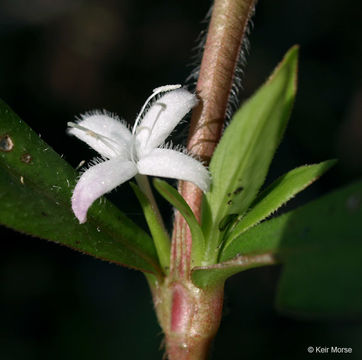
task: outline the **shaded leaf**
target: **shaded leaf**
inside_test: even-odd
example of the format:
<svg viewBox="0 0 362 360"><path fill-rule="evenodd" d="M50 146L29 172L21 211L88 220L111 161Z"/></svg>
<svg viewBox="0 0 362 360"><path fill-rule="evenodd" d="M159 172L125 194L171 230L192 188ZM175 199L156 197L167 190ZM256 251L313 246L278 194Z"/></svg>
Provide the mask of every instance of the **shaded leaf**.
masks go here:
<svg viewBox="0 0 362 360"><path fill-rule="evenodd" d="M72 212L70 202L72 191L76 182L77 174L71 166L67 163L43 141L39 138L37 134L15 115L6 104L0 101L0 198L1 202L0 213L0 223L24 233L53 241L70 247L74 249L105 260L146 271L156 273L160 271L156 252L151 237L132 222L108 201L96 202L89 210L87 223L80 225ZM11 143L11 149L5 149Z"/></svg>
<svg viewBox="0 0 362 360"><path fill-rule="evenodd" d="M362 314L362 288L361 284L362 270L362 181L333 192L300 208L252 228L241 235L229 247L225 248L221 255L221 261L231 260L236 254L250 255L262 254L266 252L274 253L284 263L277 299L277 306L284 311L318 315L320 316L337 315L341 316Z"/></svg>

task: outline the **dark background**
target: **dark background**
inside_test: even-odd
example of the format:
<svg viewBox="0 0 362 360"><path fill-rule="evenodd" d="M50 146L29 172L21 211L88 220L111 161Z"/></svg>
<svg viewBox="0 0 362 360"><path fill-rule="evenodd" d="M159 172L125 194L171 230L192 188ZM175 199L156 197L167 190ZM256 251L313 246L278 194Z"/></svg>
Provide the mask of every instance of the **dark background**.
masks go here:
<svg viewBox="0 0 362 360"><path fill-rule="evenodd" d="M183 83L192 69L189 65L195 40L204 26L201 22L209 7L209 1L83 0L0 0L0 96L57 151L74 166L94 155L84 144L65 135L66 123L73 120L74 116L91 109L107 109L132 122L144 101L153 88L164 84ZM146 283L141 274L96 260L43 240L20 235L1 227L0 281L0 360L55 359L160 359L162 336L153 313L151 299ZM268 181L296 166L336 157L340 159L339 165L284 209L290 209L362 176L361 6L359 0L306 2L299 0L261 0L257 7L241 99L247 98L265 79L290 46L297 43L301 46L298 96L287 133L274 161ZM353 321L312 321L304 319L290 319L274 311L273 303L279 271L278 267L247 271L229 280L226 286L225 314L213 351L213 359L307 359L319 356L306 353L309 345L353 347L353 353L342 357L348 359L360 359L362 354L362 328L360 318ZM137 221L142 222L142 215L126 184L110 195L124 212Z"/></svg>

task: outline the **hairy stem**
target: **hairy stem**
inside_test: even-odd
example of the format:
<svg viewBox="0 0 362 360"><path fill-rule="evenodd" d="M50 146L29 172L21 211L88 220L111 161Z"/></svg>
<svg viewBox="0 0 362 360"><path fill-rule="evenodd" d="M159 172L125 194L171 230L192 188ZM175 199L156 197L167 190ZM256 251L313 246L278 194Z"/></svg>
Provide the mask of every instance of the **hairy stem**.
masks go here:
<svg viewBox="0 0 362 360"><path fill-rule="evenodd" d="M238 62L249 19L253 11L256 0L215 0L209 27L196 90L200 99L199 105L193 110L188 142L188 150L203 160L208 164L222 133L229 99ZM180 266L174 266L174 271L188 278L191 265L190 261L192 241L190 232L184 220L179 213L175 218L171 258L171 262ZM200 220L201 213L202 191L190 182L180 182L179 191L192 209L197 219ZM172 258L177 256L182 253L182 259Z"/></svg>
<svg viewBox="0 0 362 360"><path fill-rule="evenodd" d="M165 334L166 348L167 355L170 360L206 360L209 346L218 329L221 317L223 298L223 283L209 286L204 289L199 288L192 282L191 275L192 264L191 260L192 240L190 231L185 221L180 214L176 213L175 218L171 252L170 274L166 277L165 281L154 286L152 291L155 305L159 320ZM200 98L200 103L193 113L192 118L188 144L188 150L208 163L221 136L229 99L247 25L256 0L215 0L200 70L197 86L197 92ZM179 186L180 192L200 222L201 212L202 191L190 183L181 182Z"/></svg>
<svg viewBox="0 0 362 360"><path fill-rule="evenodd" d="M201 100L198 106L194 110L192 116L188 142L188 149L208 163L221 136L228 104L236 70L241 52L241 49L249 19L254 9L255 0L215 0L203 56L198 80L196 90Z"/></svg>
<svg viewBox="0 0 362 360"><path fill-rule="evenodd" d="M166 351L169 360L206 360L210 344L217 331L221 319L223 298L223 283L210 285L202 289L198 287L192 282L191 273L193 265L191 261L192 240L190 231L186 223L180 214L176 213L175 217L171 253L170 272L162 282L155 281L151 285L154 303L160 324L165 334ZM229 99L247 25L256 0L215 0L200 70L197 86L197 92L200 98L200 103L193 113L192 118L188 144L188 150L208 163L221 136ZM193 211L200 222L201 210L202 192L190 183L180 182L179 190Z"/></svg>

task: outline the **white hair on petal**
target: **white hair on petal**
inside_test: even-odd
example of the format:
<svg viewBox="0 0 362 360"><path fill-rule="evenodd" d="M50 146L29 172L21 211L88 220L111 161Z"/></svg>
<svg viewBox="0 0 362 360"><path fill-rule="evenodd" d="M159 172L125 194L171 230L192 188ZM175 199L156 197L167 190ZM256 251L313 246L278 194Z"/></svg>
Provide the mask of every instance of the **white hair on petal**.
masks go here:
<svg viewBox="0 0 362 360"><path fill-rule="evenodd" d="M106 157L102 156L99 156L95 157L89 161L80 168L78 178L83 175L83 173L89 169L90 168L94 166L104 162L108 160Z"/></svg>
<svg viewBox="0 0 362 360"><path fill-rule="evenodd" d="M129 123L123 119L122 119L115 113L110 112L104 109L100 110L97 109L93 110L89 110L84 113L77 116L75 116L75 123L73 122L68 122L67 124L69 127L66 131L68 135L72 135L68 132L70 132L71 128L76 128L81 129L77 125L82 121L90 117L95 116L107 116L123 124L126 128L130 129L131 128Z"/></svg>
<svg viewBox="0 0 362 360"><path fill-rule="evenodd" d="M121 118L115 113L108 111L104 109L98 110L100 109L97 109L93 110L89 110L82 114L79 114L81 115L75 117L76 121L79 122L86 119L87 118L93 116L107 116L122 123L124 125L129 129L130 129L130 125L128 122Z"/></svg>
<svg viewBox="0 0 362 360"><path fill-rule="evenodd" d="M183 154L188 156L196 160L202 164L206 168L208 168L208 165L205 160L201 159L202 158L198 155L193 153L188 149L184 146L180 144L178 144L175 146L174 146L172 141L168 141L160 146L159 148L170 150L172 150L183 153Z"/></svg>

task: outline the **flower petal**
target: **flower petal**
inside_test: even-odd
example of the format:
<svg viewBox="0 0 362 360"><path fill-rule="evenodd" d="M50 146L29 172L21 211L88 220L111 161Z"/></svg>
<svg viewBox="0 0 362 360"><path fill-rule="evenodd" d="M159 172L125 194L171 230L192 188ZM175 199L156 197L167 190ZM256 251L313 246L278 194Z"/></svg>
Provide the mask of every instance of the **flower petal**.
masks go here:
<svg viewBox="0 0 362 360"><path fill-rule="evenodd" d="M140 174L163 177L179 179L192 182L205 192L209 189L210 183L210 177L206 168L198 161L190 156L174 150L164 149L154 149L151 153L143 158L137 163L137 167Z"/></svg>
<svg viewBox="0 0 362 360"><path fill-rule="evenodd" d="M128 159L129 157L129 151L131 140L131 133L127 127L116 117L112 117L106 113L97 112L95 113L82 115L81 120L75 125L81 128L72 127L67 131L86 143L100 154L108 158L113 158L117 156L122 156Z"/></svg>
<svg viewBox="0 0 362 360"><path fill-rule="evenodd" d="M137 174L137 170L135 164L132 162L117 158L115 158L95 165L86 170L80 178L74 190L72 198L72 208L75 215L78 219L80 223L84 223L86 220L86 216L88 209L96 199L128 180Z"/></svg>
<svg viewBox="0 0 362 360"><path fill-rule="evenodd" d="M137 129L136 140L138 151L140 157L149 153L154 148L162 144L181 120L198 102L196 96L185 89L181 88L167 93L156 101L150 108L145 115Z"/></svg>

